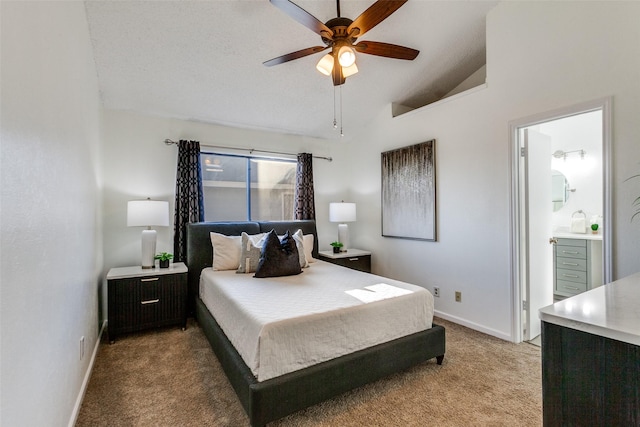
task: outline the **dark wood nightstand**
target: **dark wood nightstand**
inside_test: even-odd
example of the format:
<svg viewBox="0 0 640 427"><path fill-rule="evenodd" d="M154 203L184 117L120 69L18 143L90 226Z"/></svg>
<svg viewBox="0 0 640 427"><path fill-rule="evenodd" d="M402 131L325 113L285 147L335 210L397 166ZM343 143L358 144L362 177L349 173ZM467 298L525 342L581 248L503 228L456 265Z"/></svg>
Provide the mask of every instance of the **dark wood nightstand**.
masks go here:
<svg viewBox="0 0 640 427"><path fill-rule="evenodd" d="M345 252L335 253L331 251L319 251L319 256L321 260L325 261L357 270L370 273L371 271L371 252L358 249L349 249Z"/></svg>
<svg viewBox="0 0 640 427"><path fill-rule="evenodd" d="M169 268L142 269L140 266L132 267L112 268L107 275L108 287L108 332L110 343L114 342L117 335L152 328L171 325L181 325L184 331L186 327L187 313L187 276L188 270L184 263L172 263Z"/></svg>

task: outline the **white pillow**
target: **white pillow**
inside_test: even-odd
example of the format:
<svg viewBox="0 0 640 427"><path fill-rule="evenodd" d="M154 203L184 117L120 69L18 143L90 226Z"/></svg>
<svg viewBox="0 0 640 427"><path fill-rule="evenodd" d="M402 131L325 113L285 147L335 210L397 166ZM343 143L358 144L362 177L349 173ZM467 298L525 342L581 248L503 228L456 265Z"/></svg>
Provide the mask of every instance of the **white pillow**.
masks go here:
<svg viewBox="0 0 640 427"><path fill-rule="evenodd" d="M304 252L306 260L307 263L311 263L316 262L316 259L312 256L314 244L314 235L303 235L303 240Z"/></svg>
<svg viewBox="0 0 640 427"><path fill-rule="evenodd" d="M241 234L241 251L239 261L239 266L235 273L248 273L255 272L259 263L263 246L265 239L266 233L262 233L255 235L249 235L243 231Z"/></svg>
<svg viewBox="0 0 640 427"><path fill-rule="evenodd" d="M292 236L296 244L299 256L300 266L301 268L305 268L309 266L308 261L307 263L304 242L304 238L302 230L298 229Z"/></svg>
<svg viewBox="0 0 640 427"><path fill-rule="evenodd" d="M213 259L212 266L214 270L234 270L238 268L240 263L241 243L241 236L228 236L211 231L210 236L213 248Z"/></svg>

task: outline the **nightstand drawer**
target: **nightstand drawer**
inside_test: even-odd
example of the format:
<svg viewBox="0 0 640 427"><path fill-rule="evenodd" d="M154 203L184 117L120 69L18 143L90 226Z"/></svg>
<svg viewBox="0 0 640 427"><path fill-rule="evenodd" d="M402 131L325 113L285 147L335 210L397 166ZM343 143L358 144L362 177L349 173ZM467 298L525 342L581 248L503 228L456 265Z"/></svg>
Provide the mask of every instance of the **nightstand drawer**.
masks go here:
<svg viewBox="0 0 640 427"><path fill-rule="evenodd" d="M332 263L349 268L370 273L371 271L371 254L370 252L357 249L350 249L346 252L343 252L336 254L329 251L320 251L319 256L321 260Z"/></svg>
<svg viewBox="0 0 640 427"><path fill-rule="evenodd" d="M371 256L354 256L356 257L342 258L332 260L332 262L338 265L361 271L367 272L371 272Z"/></svg>
<svg viewBox="0 0 640 427"><path fill-rule="evenodd" d="M187 279L187 271L185 265L181 263L176 267L167 271L155 270L142 273L135 277L125 277L116 275L118 271L128 271L127 268L119 269L112 269L108 277L108 323L109 339L113 342L118 334L137 331L149 328L177 324L186 325Z"/></svg>

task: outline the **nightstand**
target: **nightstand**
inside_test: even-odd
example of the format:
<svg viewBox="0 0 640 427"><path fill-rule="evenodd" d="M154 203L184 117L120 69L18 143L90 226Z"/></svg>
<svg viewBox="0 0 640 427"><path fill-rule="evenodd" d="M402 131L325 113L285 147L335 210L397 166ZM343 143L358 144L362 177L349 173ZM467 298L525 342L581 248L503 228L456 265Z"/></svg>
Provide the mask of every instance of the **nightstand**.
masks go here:
<svg viewBox="0 0 640 427"><path fill-rule="evenodd" d="M108 289L108 332L110 343L114 342L117 335L152 328L171 325L181 325L184 331L186 327L187 313L187 278L188 270L184 263L179 262L171 264L169 268L162 268L144 269L139 266L131 267L113 268L107 273Z"/></svg>
<svg viewBox="0 0 640 427"><path fill-rule="evenodd" d="M319 256L321 260L357 270L370 273L371 271L371 252L358 249L349 248L346 252L334 253L331 251L319 251Z"/></svg>

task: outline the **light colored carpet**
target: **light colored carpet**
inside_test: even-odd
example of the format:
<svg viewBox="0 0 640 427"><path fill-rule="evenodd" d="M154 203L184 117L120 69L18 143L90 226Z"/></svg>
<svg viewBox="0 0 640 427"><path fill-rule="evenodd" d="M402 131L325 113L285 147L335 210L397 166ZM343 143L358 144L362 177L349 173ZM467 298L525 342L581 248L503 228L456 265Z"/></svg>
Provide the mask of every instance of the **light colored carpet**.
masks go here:
<svg viewBox="0 0 640 427"><path fill-rule="evenodd" d="M540 349L527 343L516 345L437 318L446 329L447 349L443 365L439 366L432 360L289 416L269 425L283 427L300 426L541 426L542 422ZM248 419L199 326L193 320L185 332L172 328L125 336L112 345L102 342L76 426L248 426Z"/></svg>

